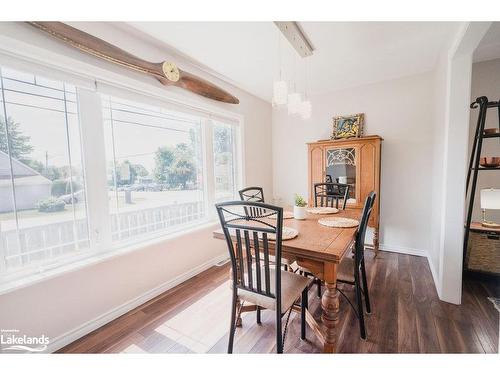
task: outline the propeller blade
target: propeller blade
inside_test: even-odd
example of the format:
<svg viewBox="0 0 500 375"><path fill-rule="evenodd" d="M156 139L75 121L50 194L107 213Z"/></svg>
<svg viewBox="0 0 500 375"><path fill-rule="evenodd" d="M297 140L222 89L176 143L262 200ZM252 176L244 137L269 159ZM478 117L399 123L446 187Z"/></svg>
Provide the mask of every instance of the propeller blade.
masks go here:
<svg viewBox="0 0 500 375"><path fill-rule="evenodd" d="M213 84L190 73L180 71L180 77L178 81L174 82L167 79L162 69L163 63L153 63L137 57L101 39L61 22L37 22L28 22L29 24L70 45L84 52L105 60L139 72L153 76L166 86L174 85L211 99L228 103L238 104L239 100L224 90Z"/></svg>
<svg viewBox="0 0 500 375"><path fill-rule="evenodd" d="M152 63L139 58L101 39L61 22L27 22L31 25L68 44L82 51L110 62L141 72L161 77L163 78L162 63Z"/></svg>
<svg viewBox="0 0 500 375"><path fill-rule="evenodd" d="M180 80L172 84L174 85L186 89L195 93L202 96L222 102L234 104L239 104L239 99L222 89L213 84L190 73L184 71L180 71Z"/></svg>

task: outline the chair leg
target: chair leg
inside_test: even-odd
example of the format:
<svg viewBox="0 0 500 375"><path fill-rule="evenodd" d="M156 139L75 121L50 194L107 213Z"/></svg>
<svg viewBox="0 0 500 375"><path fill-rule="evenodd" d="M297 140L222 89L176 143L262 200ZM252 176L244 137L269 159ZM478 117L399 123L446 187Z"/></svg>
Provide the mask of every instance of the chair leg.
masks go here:
<svg viewBox="0 0 500 375"><path fill-rule="evenodd" d="M306 311L308 308L308 288L305 288L303 292L302 291L301 302L301 339L304 340L306 339Z"/></svg>
<svg viewBox="0 0 500 375"><path fill-rule="evenodd" d="M236 289L233 285L232 307L231 314L230 326L229 337L228 347L227 351L230 355L233 351L233 345L236 326L236 314L237 294Z"/></svg>
<svg viewBox="0 0 500 375"><path fill-rule="evenodd" d="M360 273L356 272L355 279L355 289L357 306L359 323L360 329L360 335L363 340L366 340L366 331L364 319L364 313L363 304L360 286L359 283L359 274Z"/></svg>
<svg viewBox="0 0 500 375"><path fill-rule="evenodd" d="M367 314L371 313L371 308L370 304L368 288L366 276L366 272L364 260L362 260L361 263L361 272L362 280L364 295L366 310Z"/></svg>
<svg viewBox="0 0 500 375"><path fill-rule="evenodd" d="M320 279L316 279L317 290L317 294L318 298L321 298L322 294L322 290L321 289L322 285L322 281Z"/></svg>
<svg viewBox="0 0 500 375"><path fill-rule="evenodd" d="M256 320L257 324L261 324L261 310L259 306L257 306L256 311Z"/></svg>
<svg viewBox="0 0 500 375"><path fill-rule="evenodd" d="M283 353L283 345L282 328L281 311L277 311L279 310L277 308L276 315L276 341L277 353L279 354Z"/></svg>

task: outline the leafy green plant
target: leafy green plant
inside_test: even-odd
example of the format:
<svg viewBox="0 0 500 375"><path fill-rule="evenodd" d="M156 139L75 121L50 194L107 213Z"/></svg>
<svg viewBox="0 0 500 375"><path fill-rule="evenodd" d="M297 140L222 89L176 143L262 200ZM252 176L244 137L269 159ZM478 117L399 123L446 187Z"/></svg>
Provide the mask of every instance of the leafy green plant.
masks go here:
<svg viewBox="0 0 500 375"><path fill-rule="evenodd" d="M307 203L301 195L297 194L295 196L295 206L300 207L306 207L307 205Z"/></svg>
<svg viewBox="0 0 500 375"><path fill-rule="evenodd" d="M48 197L50 198L43 199L38 202L38 211L41 212L54 212L63 211L65 208L65 203L62 199L55 197Z"/></svg>

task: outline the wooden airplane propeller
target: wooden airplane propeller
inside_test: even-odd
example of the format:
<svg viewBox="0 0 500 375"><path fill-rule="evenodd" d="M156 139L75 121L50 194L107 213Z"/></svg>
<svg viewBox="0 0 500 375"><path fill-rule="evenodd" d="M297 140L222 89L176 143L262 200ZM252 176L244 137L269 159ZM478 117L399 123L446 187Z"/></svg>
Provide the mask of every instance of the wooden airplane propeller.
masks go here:
<svg viewBox="0 0 500 375"><path fill-rule="evenodd" d="M31 25L72 46L84 52L105 60L148 75L152 76L160 81L164 86L176 86L185 89L202 96L218 101L234 104L238 104L240 100L224 90L213 84L192 74L181 70L172 62L153 63L137 57L105 41L61 22L27 22Z"/></svg>

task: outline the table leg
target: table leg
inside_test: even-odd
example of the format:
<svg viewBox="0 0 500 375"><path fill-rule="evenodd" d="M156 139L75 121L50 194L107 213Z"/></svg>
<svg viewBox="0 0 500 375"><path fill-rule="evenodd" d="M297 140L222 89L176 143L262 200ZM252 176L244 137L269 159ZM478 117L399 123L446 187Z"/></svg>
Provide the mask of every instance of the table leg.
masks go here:
<svg viewBox="0 0 500 375"><path fill-rule="evenodd" d="M378 254L379 250L379 230L378 226L374 228L373 234L373 238L374 254L375 254L374 256L375 258Z"/></svg>
<svg viewBox="0 0 500 375"><path fill-rule="evenodd" d="M324 325L324 346L323 351L326 353L335 353L337 336L336 328L339 316L339 293L336 287L337 272L336 268L336 264L330 263L325 264L324 268L325 270L324 276L325 280L325 291L322 297L321 303L322 307L322 316L321 318Z"/></svg>

